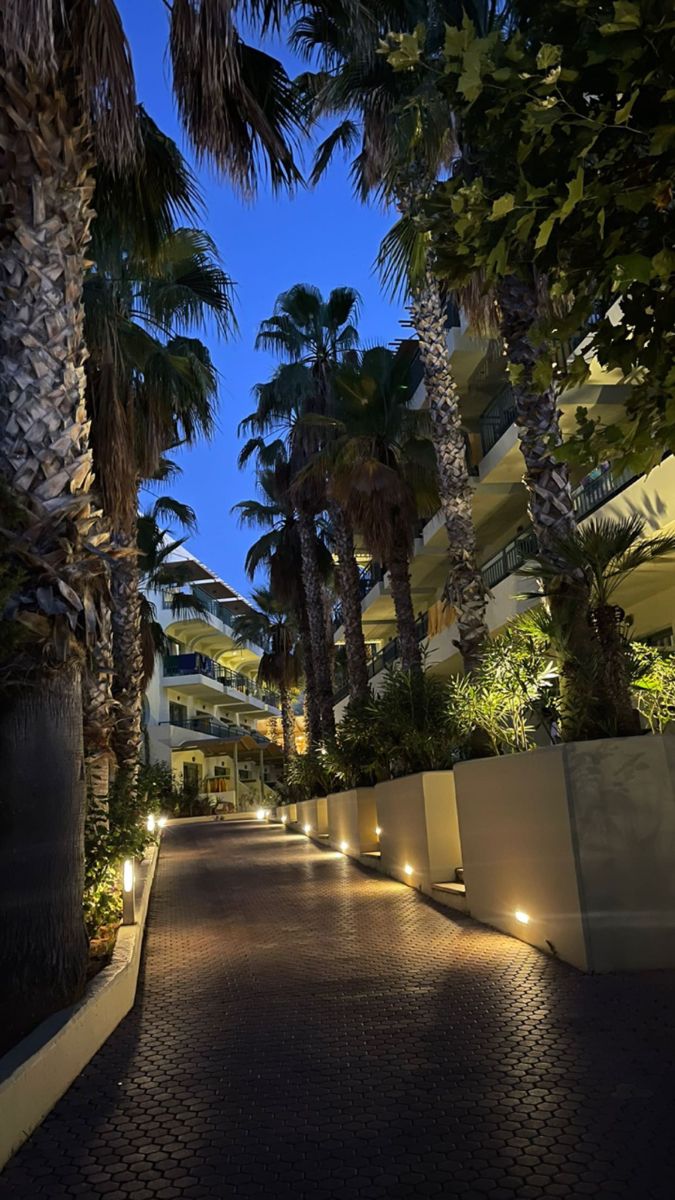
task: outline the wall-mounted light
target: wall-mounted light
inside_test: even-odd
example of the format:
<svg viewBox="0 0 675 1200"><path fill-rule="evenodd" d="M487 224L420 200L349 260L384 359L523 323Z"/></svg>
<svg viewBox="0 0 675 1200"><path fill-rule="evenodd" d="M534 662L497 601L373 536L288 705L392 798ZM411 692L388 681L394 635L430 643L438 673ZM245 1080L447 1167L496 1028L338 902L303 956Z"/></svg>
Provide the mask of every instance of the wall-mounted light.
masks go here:
<svg viewBox="0 0 675 1200"><path fill-rule="evenodd" d="M379 825L375 827L375 833L378 838L379 838L382 832L382 830L380 826Z"/></svg>
<svg viewBox="0 0 675 1200"><path fill-rule="evenodd" d="M149 814L146 821L147 831L151 834L155 832L156 824L156 820L153 814Z"/></svg>
<svg viewBox="0 0 675 1200"><path fill-rule="evenodd" d="M516 910L514 914L516 920L520 923L526 925L530 923L530 917L528 913L522 910Z"/></svg>
<svg viewBox="0 0 675 1200"><path fill-rule="evenodd" d="M408 876L412 876L414 872L414 869L412 865L407 862L404 866L404 873Z"/></svg>
<svg viewBox="0 0 675 1200"><path fill-rule="evenodd" d="M312 828L311 824L305 824L303 827L304 831L307 835L311 832Z"/></svg>
<svg viewBox="0 0 675 1200"><path fill-rule="evenodd" d="M346 853L349 849L349 843L343 840L340 844L340 850L344 853Z"/></svg>

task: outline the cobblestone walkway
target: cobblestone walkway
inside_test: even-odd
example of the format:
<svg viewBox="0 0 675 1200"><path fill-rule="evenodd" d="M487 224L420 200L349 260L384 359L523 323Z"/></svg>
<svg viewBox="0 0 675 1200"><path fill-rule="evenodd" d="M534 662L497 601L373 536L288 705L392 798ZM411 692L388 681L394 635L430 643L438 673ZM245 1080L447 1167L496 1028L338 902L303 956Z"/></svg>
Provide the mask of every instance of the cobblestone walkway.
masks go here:
<svg viewBox="0 0 675 1200"><path fill-rule="evenodd" d="M664 1200L675 1196L675 974L587 978L513 940L440 912L409 889L362 871L343 858L275 828L199 824L167 830L151 905L142 985L133 1011L0 1178L2 1200L58 1200L63 1197L115 1200L211 1200L217 1198L461 1198L607 1197Z"/></svg>

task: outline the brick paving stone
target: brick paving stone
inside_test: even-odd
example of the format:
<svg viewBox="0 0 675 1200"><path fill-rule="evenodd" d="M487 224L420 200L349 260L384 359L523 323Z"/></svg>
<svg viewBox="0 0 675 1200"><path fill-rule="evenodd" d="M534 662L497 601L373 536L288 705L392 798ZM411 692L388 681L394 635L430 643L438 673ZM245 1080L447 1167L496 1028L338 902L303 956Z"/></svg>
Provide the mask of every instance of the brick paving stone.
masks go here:
<svg viewBox="0 0 675 1200"><path fill-rule="evenodd" d="M675 1171L675 972L588 977L518 942L434 907L410 889L360 869L347 859L273 826L207 823L169 828L164 840L151 904L137 1005L0 1177L0 1200L237 1200L241 1198L355 1200L436 1196L483 1200L597 1196L626 1200L672 1200Z"/></svg>

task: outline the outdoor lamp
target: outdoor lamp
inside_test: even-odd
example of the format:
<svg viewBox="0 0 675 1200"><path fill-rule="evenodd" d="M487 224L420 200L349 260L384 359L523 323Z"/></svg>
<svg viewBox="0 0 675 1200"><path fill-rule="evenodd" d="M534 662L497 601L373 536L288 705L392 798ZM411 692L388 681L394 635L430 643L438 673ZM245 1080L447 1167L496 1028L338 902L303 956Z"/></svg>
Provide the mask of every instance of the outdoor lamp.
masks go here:
<svg viewBox="0 0 675 1200"><path fill-rule="evenodd" d="M135 924L135 898L134 861L131 857L124 860L122 870L122 898L123 904L122 925L131 925Z"/></svg>

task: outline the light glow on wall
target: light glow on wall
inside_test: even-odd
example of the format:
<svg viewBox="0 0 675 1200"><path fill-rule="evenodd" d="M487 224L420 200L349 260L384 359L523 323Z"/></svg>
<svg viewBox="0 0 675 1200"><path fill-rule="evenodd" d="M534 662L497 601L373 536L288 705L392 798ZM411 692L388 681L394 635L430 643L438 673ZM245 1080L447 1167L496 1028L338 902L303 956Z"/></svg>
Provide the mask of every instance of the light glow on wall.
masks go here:
<svg viewBox="0 0 675 1200"><path fill-rule="evenodd" d="M147 818L147 829L150 834L155 833L156 824L156 820L153 814L149 814Z"/></svg>
<svg viewBox="0 0 675 1200"><path fill-rule="evenodd" d="M412 865L407 862L404 866L404 873L408 876L412 876L414 872L414 869Z"/></svg>
<svg viewBox="0 0 675 1200"><path fill-rule="evenodd" d="M160 816L157 822L158 827L161 829L165 828L167 824L167 818L163 816Z"/></svg>
<svg viewBox="0 0 675 1200"><path fill-rule="evenodd" d="M378 838L379 838L382 832L382 828L378 825L375 829L375 833Z"/></svg>
<svg viewBox="0 0 675 1200"><path fill-rule="evenodd" d="M259 822L265 820L266 814L266 810L260 807L256 812L256 818Z"/></svg>
<svg viewBox="0 0 675 1200"><path fill-rule="evenodd" d="M281 819L281 823L286 825L288 821L288 817L286 815L282 815Z"/></svg>
<svg viewBox="0 0 675 1200"><path fill-rule="evenodd" d="M311 824L305 824L303 827L304 831L307 835L311 832L312 828Z"/></svg>
<svg viewBox="0 0 675 1200"><path fill-rule="evenodd" d="M346 853L349 849L349 843L343 840L340 844L340 850L344 853Z"/></svg>
<svg viewBox="0 0 675 1200"><path fill-rule="evenodd" d="M514 915L517 921L522 924L527 925L530 921L530 917L528 913L520 909L515 911Z"/></svg>

